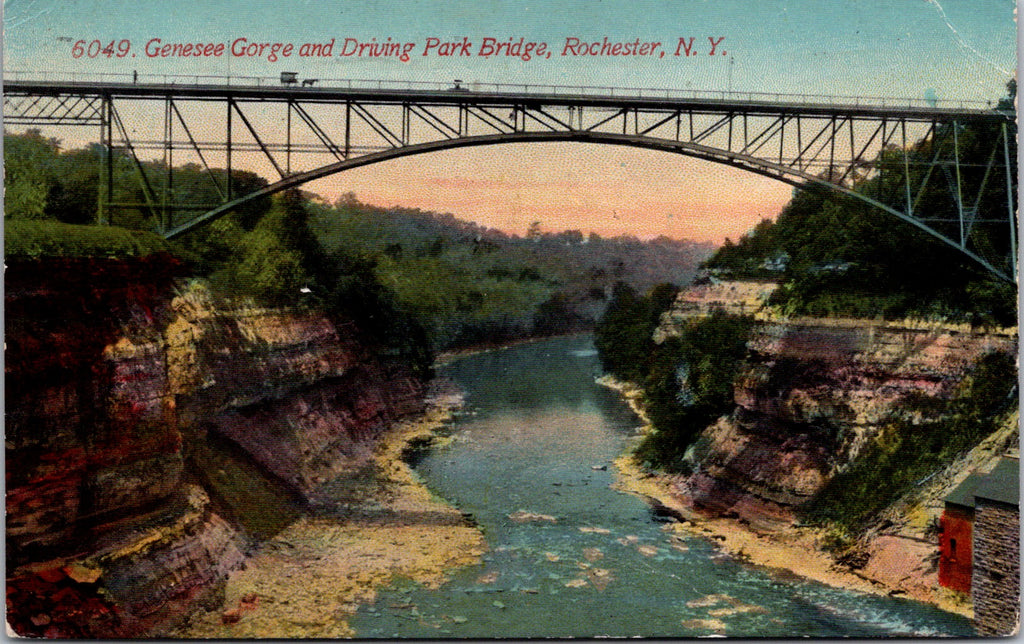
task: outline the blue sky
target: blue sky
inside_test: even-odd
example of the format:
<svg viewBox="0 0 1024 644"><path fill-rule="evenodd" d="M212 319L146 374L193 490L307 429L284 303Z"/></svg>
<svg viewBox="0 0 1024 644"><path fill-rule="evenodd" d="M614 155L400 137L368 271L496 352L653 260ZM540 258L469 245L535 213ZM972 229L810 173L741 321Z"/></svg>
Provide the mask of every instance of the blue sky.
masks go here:
<svg viewBox="0 0 1024 644"><path fill-rule="evenodd" d="M428 37L478 40L486 36L545 41L558 51L566 37L659 40L669 44L681 37L723 37L729 56L635 60L553 58L528 62L476 58L444 59L414 55L411 60L335 58L326 63L301 60L302 73L313 76L445 80L456 76L479 81L683 87L723 89L732 63L733 87L739 90L879 94L917 97L931 87L942 97L987 98L1000 91L1015 67L1015 30L1013 0L855 0L499 1L493 0L445 1L177 0L9 0L5 3L5 67L14 70L42 68L75 71L225 74L237 74L270 75L297 65L297 60L270 62L225 57L209 60L146 59L140 50L146 41L230 42L239 37L261 42L317 42L350 38L423 42ZM72 60L67 39L132 40L137 58Z"/></svg>
<svg viewBox="0 0 1024 644"><path fill-rule="evenodd" d="M461 0L452 1L276 0L8 0L5 4L4 65L7 70L44 71L276 76L281 70L296 70L304 77L483 82L717 89L795 93L923 97L929 89L942 99L997 99L1016 68L1016 29L1013 0L561 0L539 1ZM489 206L485 193L473 195L471 186L453 192L438 188L429 199L430 182L464 173L497 181L515 174L535 184L555 173L564 181L565 151L539 153L510 146L500 150L451 152L397 163L387 171L367 169L319 183L314 188L330 195L350 188L385 205L401 199L401 176L409 175L410 204L435 208L482 220L489 209L508 209L508 194ZM344 38L391 40L418 43L408 64L391 58L286 59L275 62L226 56L209 59L150 59L142 48L153 37L168 42L231 42L240 36L254 42L342 42ZM682 159L649 161L649 153L638 150L602 150L585 154L597 180L608 182L628 168L637 194L647 191L665 194L668 173L674 176L708 176L707 163ZM419 55L426 38L470 39L475 50L484 36L544 41L555 51L551 58L536 60L426 57ZM584 58L559 56L566 37L599 40L606 36L611 40L663 41L671 54L663 58ZM773 215L790 191L780 183L763 188L765 179L713 169L737 190L773 196L735 220L740 233L763 215ZM130 39L134 58L71 58L72 42ZM707 50L707 37L721 38L725 56L672 57L678 37L692 37ZM522 212L502 227L517 228L545 212L536 189L519 194ZM628 205L598 200L585 205L606 217ZM680 210L699 208L706 212L716 209L713 197L706 195L680 205ZM720 217L739 207L722 203ZM587 192L588 177L580 175L581 195Z"/></svg>

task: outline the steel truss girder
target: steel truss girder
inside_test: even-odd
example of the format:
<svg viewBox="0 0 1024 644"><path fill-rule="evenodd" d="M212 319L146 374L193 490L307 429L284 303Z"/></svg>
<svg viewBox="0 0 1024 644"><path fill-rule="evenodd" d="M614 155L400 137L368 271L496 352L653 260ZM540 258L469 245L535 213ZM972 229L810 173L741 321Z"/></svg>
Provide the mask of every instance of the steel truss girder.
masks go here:
<svg viewBox="0 0 1024 644"><path fill-rule="evenodd" d="M546 100L530 97L406 92L401 96L379 96L371 92L327 98L318 93L190 95L166 89L158 95L109 93L5 94L5 110L13 109L13 124L101 124L101 142L108 147L105 163L113 165L118 149L132 160L148 209L156 215L161 232L171 238L203 225L247 201L347 169L402 156L458 147L547 140L616 144L668 151L738 167L796 185L817 184L855 197L917 227L961 251L1001 278L1014 280L1016 268L1008 272L970 249L971 230L978 224L977 207L998 166L1004 166L1009 193L1013 192L1007 124L1012 115L992 111L914 110L735 103L673 104L670 100L652 103L618 97L601 100L567 97ZM171 160L176 149L196 156L223 204L187 221L175 222L175 213L194 213L195 206L175 202ZM876 161L884 149L902 151L904 195L898 208L882 195L867 196L856 189L857 183L877 172ZM984 164L969 166L961 162L956 122L1001 121L1003 131ZM937 166L947 175L960 233L951 237L933 225L943 218L921 216L917 211ZM234 195L231 177L233 162L241 152L257 152L280 177L267 187L247 195ZM163 132L146 137L130 131L123 121L126 112L151 113L154 103L163 108ZM918 185L912 185L909 149L923 138L930 138L936 151ZM140 150L161 149L165 180L157 182L139 156ZM101 191L101 219L108 222L110 212L128 205L113 199L112 171L107 167L107 188ZM1016 255L1015 210L1009 194L1007 222ZM984 165L984 178L968 186L964 170ZM226 173L219 179L210 154L223 156ZM210 118L219 103L227 115ZM294 162L305 157L307 167L296 169ZM952 156L944 153L952 136ZM227 126L218 134L216 120Z"/></svg>
<svg viewBox="0 0 1024 644"><path fill-rule="evenodd" d="M528 142L581 142L607 144L660 150L729 165L785 182L796 187L803 187L810 182L857 198L916 227L935 238L956 248L1000 278L1013 281L1012 276L975 252L929 226L925 222L851 188L837 185L820 176L783 164L734 152L730 152L696 143L665 140L652 140L641 136L575 131L571 132L521 132L510 135L499 134L464 137L455 141L439 141L379 151L324 166L311 171L295 174L239 199L202 214L193 221L165 232L167 238L177 237L202 224L220 217L250 199L270 195L342 171L401 157L454 148Z"/></svg>
<svg viewBox="0 0 1024 644"><path fill-rule="evenodd" d="M52 95L12 95L4 93L3 118L6 125L37 125L41 124L72 125L97 125L103 123L103 115L102 110L103 100L100 96L75 93L63 93Z"/></svg>

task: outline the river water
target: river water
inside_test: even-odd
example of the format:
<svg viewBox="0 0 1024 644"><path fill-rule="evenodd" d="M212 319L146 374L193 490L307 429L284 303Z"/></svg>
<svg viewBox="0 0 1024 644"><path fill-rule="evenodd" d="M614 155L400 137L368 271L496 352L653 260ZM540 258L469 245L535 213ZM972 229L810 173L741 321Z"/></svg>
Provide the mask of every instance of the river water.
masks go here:
<svg viewBox="0 0 1024 644"><path fill-rule="evenodd" d="M450 582L435 591L401 580L383 590L374 605L364 606L350 622L360 638L506 638L619 636L684 637L717 634L739 637L777 637L972 636L969 620L920 603L841 590L737 561L716 550L714 542L678 533L657 519L641 499L612 489L614 458L620 454L639 423L615 393L594 383L601 370L589 336L556 339L462 358L443 368L441 375L455 381L465 393L466 406L451 430L453 441L421 456L414 468L434 493L474 516L485 534L490 548L481 565L455 571Z"/></svg>

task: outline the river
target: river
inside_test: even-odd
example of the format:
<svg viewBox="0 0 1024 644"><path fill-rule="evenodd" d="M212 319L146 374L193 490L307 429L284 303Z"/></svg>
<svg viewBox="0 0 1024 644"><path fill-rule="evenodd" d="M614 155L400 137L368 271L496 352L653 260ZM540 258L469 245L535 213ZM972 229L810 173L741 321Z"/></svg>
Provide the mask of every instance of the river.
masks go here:
<svg viewBox="0 0 1024 644"><path fill-rule="evenodd" d="M973 636L969 620L917 602L841 590L735 560L719 551L714 542L677 532L657 518L640 498L612 489L615 459L634 433L639 421L613 392L594 383L601 369L589 335L545 341L461 358L442 368L440 375L455 382L465 392L465 408L451 429L451 441L419 456L414 468L434 493L472 515L483 530L490 548L481 565L454 571L450 582L435 590L402 580L383 590L375 603L362 607L350 622L360 638L509 638L618 636L683 637L717 634L736 637L782 637Z"/></svg>

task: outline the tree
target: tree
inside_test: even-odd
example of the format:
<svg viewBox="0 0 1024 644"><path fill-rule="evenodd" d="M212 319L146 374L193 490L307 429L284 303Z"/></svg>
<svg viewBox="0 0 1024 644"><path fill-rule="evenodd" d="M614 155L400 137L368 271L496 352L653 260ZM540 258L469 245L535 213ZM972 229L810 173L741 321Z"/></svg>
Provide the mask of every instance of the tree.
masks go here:
<svg viewBox="0 0 1024 644"><path fill-rule="evenodd" d="M678 291L678 287L670 284L661 284L653 288L646 297L639 297L629 284L616 282L607 309L595 327L595 344L604 369L619 378L639 383L647 373L648 365L654 346L652 335L660 320L661 314L670 307Z"/></svg>
<svg viewBox="0 0 1024 644"><path fill-rule="evenodd" d="M375 274L373 261L337 253L333 258L336 268L336 277L325 299L328 311L335 315L344 316L355 321L356 325L373 341L408 363L416 374L426 378L431 373L433 357L426 331L414 316L401 305L394 292L382 284Z"/></svg>
<svg viewBox="0 0 1024 644"><path fill-rule="evenodd" d="M41 219L46 218L46 209L48 189L45 182L33 174L24 162L11 160L5 164L4 193L4 208L5 218L16 219Z"/></svg>
<svg viewBox="0 0 1024 644"><path fill-rule="evenodd" d="M241 237L237 263L230 265L228 279L239 290L269 304L281 305L298 301L303 288L318 292L321 297L332 285L335 274L327 257L315 236L309 228L304 198L298 190L289 190L278 195L269 213L260 219L252 230Z"/></svg>
<svg viewBox="0 0 1024 644"><path fill-rule="evenodd" d="M4 135L4 208L5 218L20 219L35 219L52 218L47 211L47 199L51 187L55 182L53 169L59 152L59 143L56 139L44 138L39 129L30 129L25 135Z"/></svg>
<svg viewBox="0 0 1024 644"><path fill-rule="evenodd" d="M955 249L921 230L855 197L810 184L796 191L773 224L765 220L735 244L728 241L704 265L725 270L737 278L779 277L766 269L766 261L782 254L788 255L783 285L773 300L799 314L904 317L909 315L989 323L1011 324L1015 322L1013 290L994 283L996 279ZM877 172L856 178L850 187L902 211L910 168L909 185L925 186L915 203L915 212L927 213L930 226L953 240L960 236L956 205L950 197L950 185L942 173L930 170L933 158L952 158L954 142L953 125L942 125L932 135L906 149L884 148L873 162ZM1011 158L1015 158L1015 125L988 121L960 127L955 131L964 185L979 186L989 170L988 161L1003 155L992 147L1001 140L1004 124L1011 142ZM1009 236L1006 231L1007 183L989 178L978 200L977 220L970 232L970 246L989 258L1010 257ZM999 102L1003 108L1011 104L1011 97ZM1007 89L1012 98L1016 90L1012 82Z"/></svg>
<svg viewBox="0 0 1024 644"><path fill-rule="evenodd" d="M254 230L245 236L243 249L236 269L237 281L245 292L268 304L281 305L292 303L299 297L300 290L305 286L308 276L304 269L301 254L288 248L269 226L258 226Z"/></svg>
<svg viewBox="0 0 1024 644"><path fill-rule="evenodd" d="M47 213L50 217L67 223L78 224L91 224L96 222L97 216L99 176L102 150L101 146L92 146L83 150L74 150L63 152L55 159L54 168L57 179L51 184L47 197Z"/></svg>
<svg viewBox="0 0 1024 644"><path fill-rule="evenodd" d="M526 239L533 241L537 241L542 238L543 234L540 221L533 221L528 227L526 233Z"/></svg>

